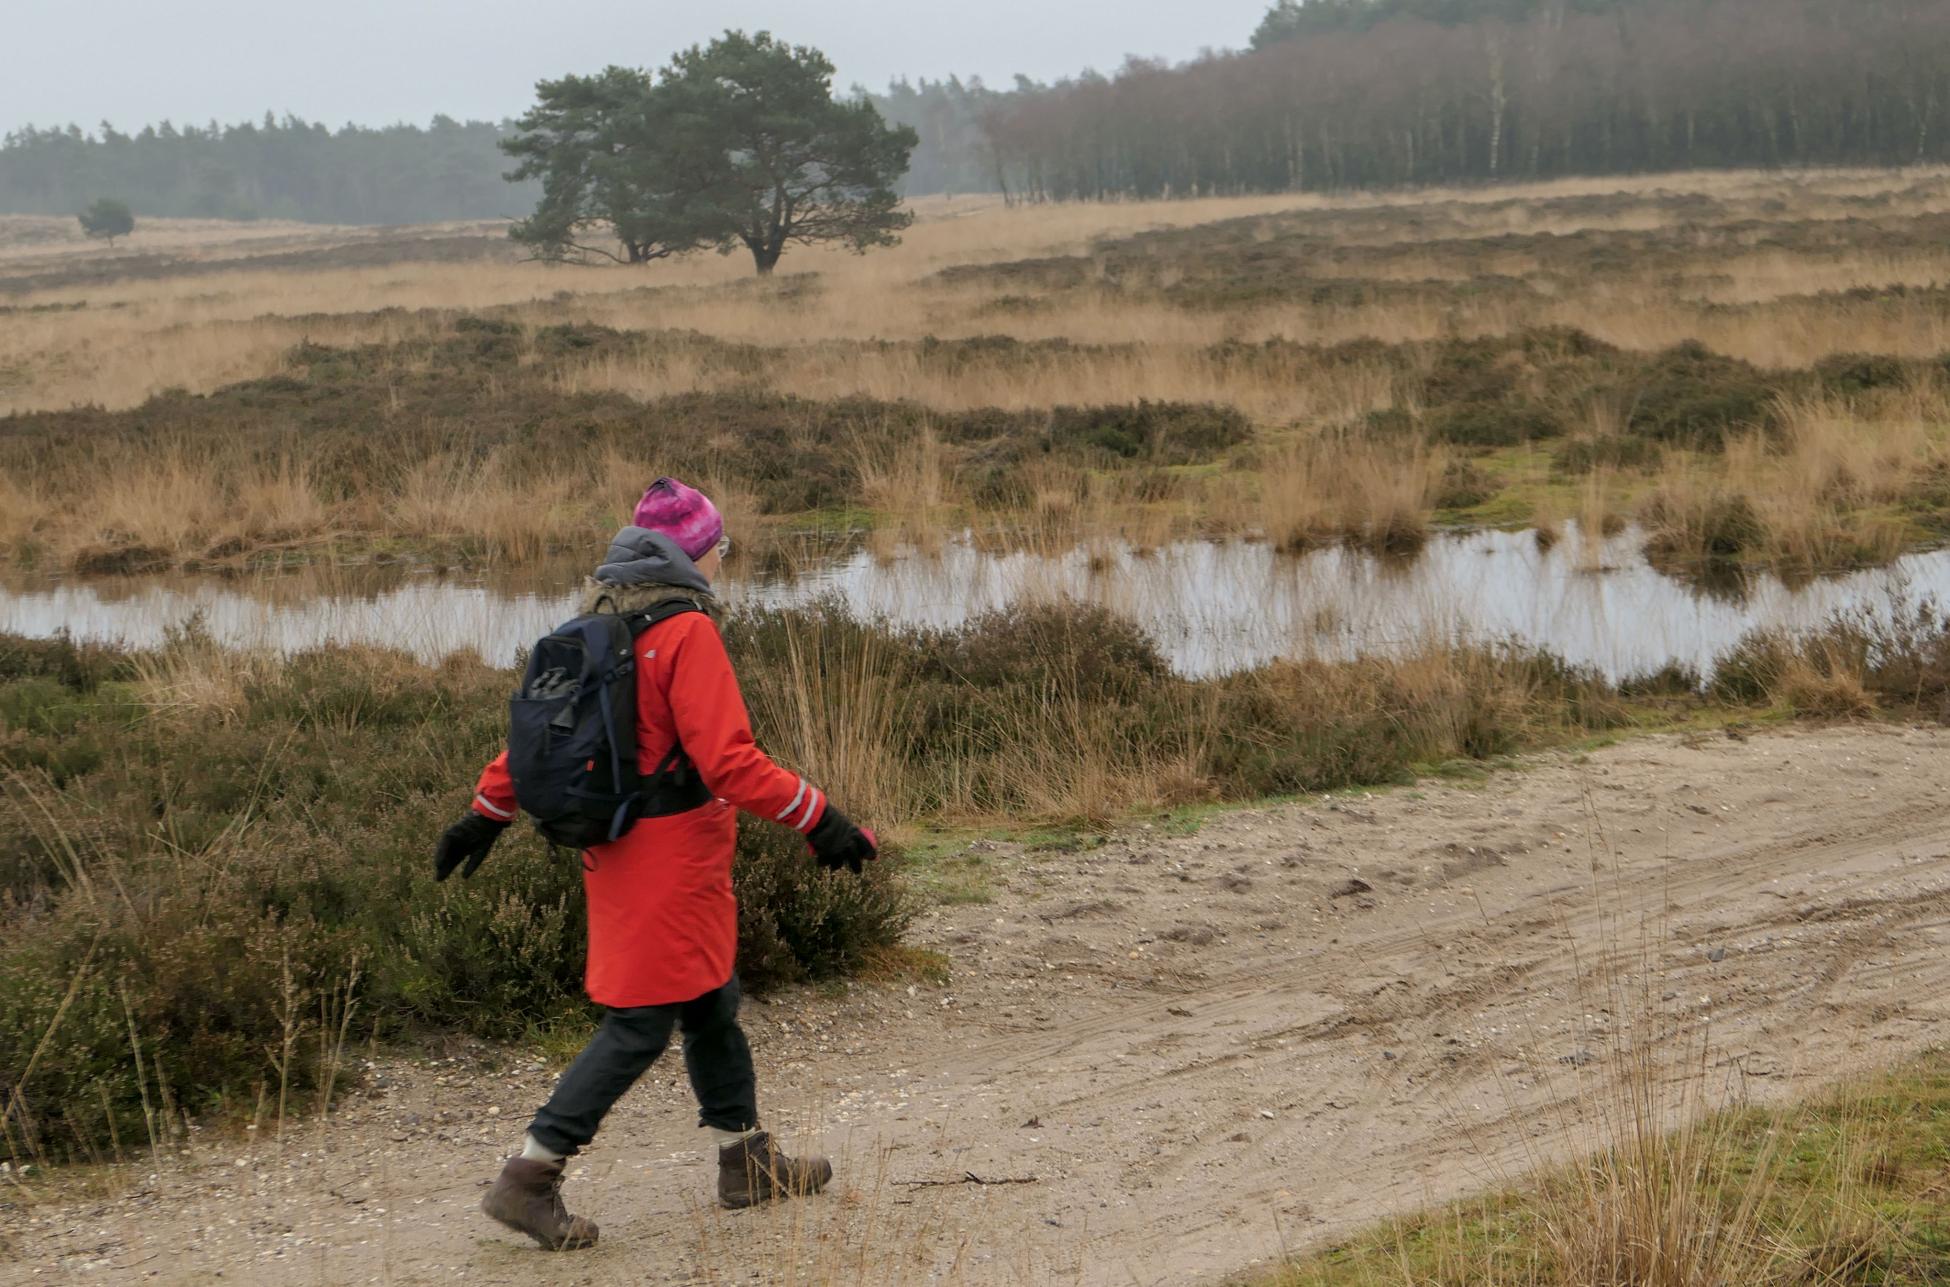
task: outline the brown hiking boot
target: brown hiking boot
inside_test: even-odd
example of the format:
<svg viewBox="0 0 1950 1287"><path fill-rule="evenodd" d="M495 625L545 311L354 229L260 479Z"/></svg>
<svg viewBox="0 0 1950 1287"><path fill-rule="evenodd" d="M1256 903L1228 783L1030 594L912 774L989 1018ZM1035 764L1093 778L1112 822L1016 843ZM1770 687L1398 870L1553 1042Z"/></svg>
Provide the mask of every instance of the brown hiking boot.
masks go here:
<svg viewBox="0 0 1950 1287"><path fill-rule="evenodd" d="M599 1231L594 1221L568 1215L560 1194L565 1163L516 1157L508 1159L501 1173L480 1204L483 1212L510 1229L529 1235L546 1250L557 1251L587 1248L596 1245Z"/></svg>
<svg viewBox="0 0 1950 1287"><path fill-rule="evenodd" d="M718 1192L722 1206L737 1210L779 1198L811 1195L823 1189L833 1176L832 1164L824 1157L791 1158L780 1152L769 1133L761 1131L720 1149Z"/></svg>

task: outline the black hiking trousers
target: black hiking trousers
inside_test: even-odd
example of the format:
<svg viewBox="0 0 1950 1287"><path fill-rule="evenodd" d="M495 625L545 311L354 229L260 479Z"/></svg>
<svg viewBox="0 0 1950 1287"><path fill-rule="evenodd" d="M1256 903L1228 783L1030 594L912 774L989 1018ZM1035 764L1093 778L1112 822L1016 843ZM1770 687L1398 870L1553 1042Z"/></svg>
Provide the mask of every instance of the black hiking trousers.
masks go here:
<svg viewBox="0 0 1950 1287"><path fill-rule="evenodd" d="M592 1140L608 1112L667 1048L674 1028L681 1028L683 1055L689 1080L700 1108L700 1125L735 1131L756 1129L755 1074L748 1042L736 1019L740 993L736 975L723 986L685 1003L609 1010L595 1035L562 1076L546 1105L541 1108L528 1129L537 1141L552 1151L572 1155Z"/></svg>

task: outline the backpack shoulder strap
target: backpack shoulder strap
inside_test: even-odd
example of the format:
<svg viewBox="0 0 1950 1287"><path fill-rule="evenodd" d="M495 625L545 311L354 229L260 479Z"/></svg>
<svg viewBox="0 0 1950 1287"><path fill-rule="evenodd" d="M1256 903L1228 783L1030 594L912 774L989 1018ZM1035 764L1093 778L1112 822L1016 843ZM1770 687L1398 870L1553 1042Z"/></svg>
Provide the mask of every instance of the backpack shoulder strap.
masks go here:
<svg viewBox="0 0 1950 1287"><path fill-rule="evenodd" d="M673 599L638 612L624 614L624 619L628 624L633 637L639 637L651 627L671 618L691 612L704 613L704 608L699 602L689 599Z"/></svg>
<svg viewBox="0 0 1950 1287"><path fill-rule="evenodd" d="M640 778L638 817L664 816L688 811L712 800L712 792L706 787L681 742L677 739L654 769ZM643 633L659 623L690 612L705 613L703 605L695 600L679 598L667 601L648 609L625 616L633 640L640 639Z"/></svg>

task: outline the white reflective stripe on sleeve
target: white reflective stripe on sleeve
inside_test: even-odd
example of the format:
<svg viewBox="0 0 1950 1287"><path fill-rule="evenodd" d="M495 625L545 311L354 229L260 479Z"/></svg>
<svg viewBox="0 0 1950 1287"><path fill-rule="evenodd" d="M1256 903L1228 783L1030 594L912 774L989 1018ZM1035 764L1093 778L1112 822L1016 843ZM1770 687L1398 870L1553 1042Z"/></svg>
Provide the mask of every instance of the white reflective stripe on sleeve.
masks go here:
<svg viewBox="0 0 1950 1287"><path fill-rule="evenodd" d="M490 817L504 821L512 820L514 816L513 811L501 809L488 800L482 794L477 794L474 801L475 806Z"/></svg>
<svg viewBox="0 0 1950 1287"><path fill-rule="evenodd" d="M775 815L775 821L783 821L798 807L804 799L809 785L801 776L798 780L798 788L797 792L790 802Z"/></svg>
<svg viewBox="0 0 1950 1287"><path fill-rule="evenodd" d="M823 810L824 798L820 791L814 787L811 792L803 815L793 824L797 830L804 832L809 831Z"/></svg>

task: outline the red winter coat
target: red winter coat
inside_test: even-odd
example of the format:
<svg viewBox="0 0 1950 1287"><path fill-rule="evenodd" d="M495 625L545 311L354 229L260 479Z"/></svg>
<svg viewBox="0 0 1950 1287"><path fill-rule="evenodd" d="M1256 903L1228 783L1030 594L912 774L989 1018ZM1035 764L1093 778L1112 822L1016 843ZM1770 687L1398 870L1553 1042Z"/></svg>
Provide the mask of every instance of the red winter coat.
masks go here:
<svg viewBox="0 0 1950 1287"><path fill-rule="evenodd" d="M773 763L754 742L745 705L717 626L705 614L686 612L656 624L638 637L638 762L653 766L679 741L717 800L681 814L639 820L622 838L590 849L583 862L589 928L586 991L599 1005L620 1008L688 1001L725 984L733 973L738 927L732 879L738 808L808 833L821 817L827 800L818 788ZM516 804L505 752L483 770L472 807L495 820L513 820Z"/></svg>

